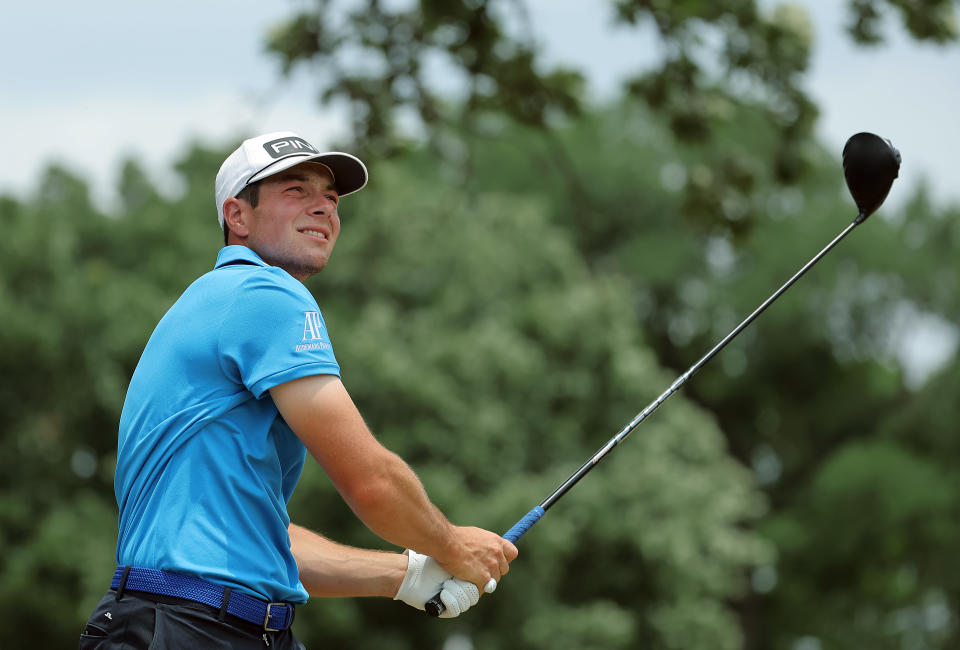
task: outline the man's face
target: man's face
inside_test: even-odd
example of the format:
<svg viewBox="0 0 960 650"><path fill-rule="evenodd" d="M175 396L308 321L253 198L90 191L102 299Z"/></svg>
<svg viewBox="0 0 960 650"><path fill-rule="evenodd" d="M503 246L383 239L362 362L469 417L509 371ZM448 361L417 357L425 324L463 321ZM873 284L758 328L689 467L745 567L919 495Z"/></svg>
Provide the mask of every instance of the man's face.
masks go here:
<svg viewBox="0 0 960 650"><path fill-rule="evenodd" d="M331 174L323 165L310 163L302 163L260 182L258 205L255 209L246 203L244 210L248 232L243 243L255 251L267 263L282 268L301 281L323 269L328 262L340 230L340 222L337 210L339 198Z"/></svg>

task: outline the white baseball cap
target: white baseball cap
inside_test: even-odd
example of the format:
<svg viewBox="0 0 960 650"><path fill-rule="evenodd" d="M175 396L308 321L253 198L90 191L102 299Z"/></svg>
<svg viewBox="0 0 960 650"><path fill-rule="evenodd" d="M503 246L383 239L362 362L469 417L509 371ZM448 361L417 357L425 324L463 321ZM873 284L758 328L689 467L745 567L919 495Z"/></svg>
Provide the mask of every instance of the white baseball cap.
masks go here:
<svg viewBox="0 0 960 650"><path fill-rule="evenodd" d="M367 184L368 176L365 164L353 155L340 152L322 152L298 135L288 130L260 135L246 140L223 162L216 177L215 190L219 223L222 229L224 223L223 204L229 198L234 197L246 186L304 162L315 162L323 164L330 170L339 195L344 196L362 189Z"/></svg>

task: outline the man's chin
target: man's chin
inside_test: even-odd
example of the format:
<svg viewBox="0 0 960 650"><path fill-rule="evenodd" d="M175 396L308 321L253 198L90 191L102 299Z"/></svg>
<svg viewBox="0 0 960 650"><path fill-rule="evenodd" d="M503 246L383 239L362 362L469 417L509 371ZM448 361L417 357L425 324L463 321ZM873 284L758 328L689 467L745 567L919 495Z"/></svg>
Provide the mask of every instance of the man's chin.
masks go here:
<svg viewBox="0 0 960 650"><path fill-rule="evenodd" d="M303 264L279 266L282 268L292 276L301 281L304 281L311 276L317 274L325 268L326 262L321 264L305 265Z"/></svg>

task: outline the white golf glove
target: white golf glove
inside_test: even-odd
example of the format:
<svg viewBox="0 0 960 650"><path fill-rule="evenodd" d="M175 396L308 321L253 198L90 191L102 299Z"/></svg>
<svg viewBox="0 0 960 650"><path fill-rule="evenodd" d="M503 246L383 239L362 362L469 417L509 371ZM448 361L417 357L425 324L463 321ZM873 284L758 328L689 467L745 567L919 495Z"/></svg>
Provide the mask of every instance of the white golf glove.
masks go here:
<svg viewBox="0 0 960 650"><path fill-rule="evenodd" d="M400 600L417 609L424 610L426 602L439 592L440 598L446 608L439 618L453 618L465 612L479 601L480 595L475 585L469 582L454 578L431 557L407 549L408 565L403 581L393 600Z"/></svg>

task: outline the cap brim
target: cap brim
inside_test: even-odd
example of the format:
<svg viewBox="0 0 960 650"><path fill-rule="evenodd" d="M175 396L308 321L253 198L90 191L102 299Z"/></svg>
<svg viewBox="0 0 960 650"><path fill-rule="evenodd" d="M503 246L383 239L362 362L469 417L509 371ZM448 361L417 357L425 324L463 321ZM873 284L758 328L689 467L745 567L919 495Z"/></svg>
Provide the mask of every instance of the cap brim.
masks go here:
<svg viewBox="0 0 960 650"><path fill-rule="evenodd" d="M367 167L357 158L349 154L341 152L326 152L318 154L291 155L275 162L251 177L247 185L262 180L301 163L310 162L322 163L332 171L337 192L342 197L362 189L368 181Z"/></svg>
<svg viewBox="0 0 960 650"><path fill-rule="evenodd" d="M368 181L368 175L365 164L353 155L341 152L327 152L313 158L312 161L319 162L327 166L333 171L336 188L341 197L355 192L365 187Z"/></svg>

